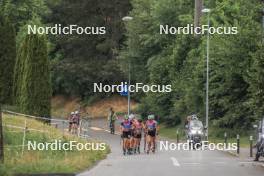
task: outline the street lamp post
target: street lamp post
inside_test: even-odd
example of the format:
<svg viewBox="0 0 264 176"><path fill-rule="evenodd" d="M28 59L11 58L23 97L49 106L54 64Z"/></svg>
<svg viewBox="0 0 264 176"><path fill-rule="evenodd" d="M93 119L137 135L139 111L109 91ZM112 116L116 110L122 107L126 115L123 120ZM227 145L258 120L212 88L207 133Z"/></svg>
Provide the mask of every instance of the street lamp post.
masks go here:
<svg viewBox="0 0 264 176"><path fill-rule="evenodd" d="M262 26L264 30L264 7L263 6L262 13ZM262 31L262 35L263 39L262 37L262 42L264 42L264 38L263 35L264 31L263 29ZM262 1L264 5L264 0L262 0Z"/></svg>
<svg viewBox="0 0 264 176"><path fill-rule="evenodd" d="M130 114L130 101L131 103L130 93L129 89L131 81L131 72L130 74L131 67L131 63L129 59L129 63L128 76L128 85L127 89L128 93L128 117ZM127 16L126 16L121 19L125 22L128 22L133 20L133 17Z"/></svg>
<svg viewBox="0 0 264 176"><path fill-rule="evenodd" d="M208 141L208 136L209 120L209 58L210 54L209 56L210 42L210 35L208 30L207 35L207 46L206 53L207 51L206 64L206 137ZM208 29L210 26L210 12L211 10L206 8L202 10L203 13L207 13L208 23Z"/></svg>

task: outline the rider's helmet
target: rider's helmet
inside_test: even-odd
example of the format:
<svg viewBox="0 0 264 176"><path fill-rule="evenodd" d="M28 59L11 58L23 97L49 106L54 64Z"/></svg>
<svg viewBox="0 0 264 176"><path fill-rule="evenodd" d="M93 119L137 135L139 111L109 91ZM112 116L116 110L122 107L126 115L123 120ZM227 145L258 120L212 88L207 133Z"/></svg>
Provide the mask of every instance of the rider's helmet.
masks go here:
<svg viewBox="0 0 264 176"><path fill-rule="evenodd" d="M71 112L71 115L74 115L74 112Z"/></svg>
<svg viewBox="0 0 264 176"><path fill-rule="evenodd" d="M75 110L75 114L78 114L80 112L76 111Z"/></svg>
<svg viewBox="0 0 264 176"><path fill-rule="evenodd" d="M154 118L154 115L148 115L148 119L151 120L155 119Z"/></svg>
<svg viewBox="0 0 264 176"><path fill-rule="evenodd" d="M129 116L129 120L131 120L135 119L135 115L134 114L130 114Z"/></svg>
<svg viewBox="0 0 264 176"><path fill-rule="evenodd" d="M196 114L194 114L190 117L192 117L192 120L198 120L198 118Z"/></svg>

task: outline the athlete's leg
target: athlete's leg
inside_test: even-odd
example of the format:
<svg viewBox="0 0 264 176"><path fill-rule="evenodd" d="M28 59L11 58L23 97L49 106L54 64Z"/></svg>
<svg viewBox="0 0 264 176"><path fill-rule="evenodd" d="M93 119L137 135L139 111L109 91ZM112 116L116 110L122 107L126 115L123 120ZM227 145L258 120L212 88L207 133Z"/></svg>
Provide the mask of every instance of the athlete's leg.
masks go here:
<svg viewBox="0 0 264 176"><path fill-rule="evenodd" d="M149 135L147 135L147 152L148 154L151 148L151 136Z"/></svg>

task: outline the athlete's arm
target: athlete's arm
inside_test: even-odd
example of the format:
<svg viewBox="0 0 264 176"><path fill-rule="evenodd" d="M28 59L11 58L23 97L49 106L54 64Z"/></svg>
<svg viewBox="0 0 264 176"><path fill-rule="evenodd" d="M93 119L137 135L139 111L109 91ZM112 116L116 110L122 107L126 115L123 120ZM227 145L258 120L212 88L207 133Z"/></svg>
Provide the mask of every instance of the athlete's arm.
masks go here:
<svg viewBox="0 0 264 176"><path fill-rule="evenodd" d="M158 136L159 132L159 126L157 122L156 123L156 133Z"/></svg>
<svg viewBox="0 0 264 176"><path fill-rule="evenodd" d="M119 130L122 135L123 129L123 123L121 123L119 129Z"/></svg>

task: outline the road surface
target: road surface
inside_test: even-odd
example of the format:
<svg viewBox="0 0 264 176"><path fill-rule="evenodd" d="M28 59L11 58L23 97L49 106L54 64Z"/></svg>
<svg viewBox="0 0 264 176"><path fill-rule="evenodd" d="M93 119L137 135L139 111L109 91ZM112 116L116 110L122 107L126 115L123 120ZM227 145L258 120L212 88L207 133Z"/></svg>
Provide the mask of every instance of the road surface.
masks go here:
<svg viewBox="0 0 264 176"><path fill-rule="evenodd" d="M145 153L138 155L123 156L122 154L119 135L111 135L104 130L107 126L104 120L92 121L92 128L88 131L90 138L95 138L108 143L110 146L112 151L106 159L100 162L95 166L89 170L82 172L77 176L133 176L137 175L150 176L173 176L177 175L182 176L254 176L264 176L264 168L259 164L257 165L249 160L241 160L224 152L218 151L159 151L155 154L145 154Z"/></svg>

